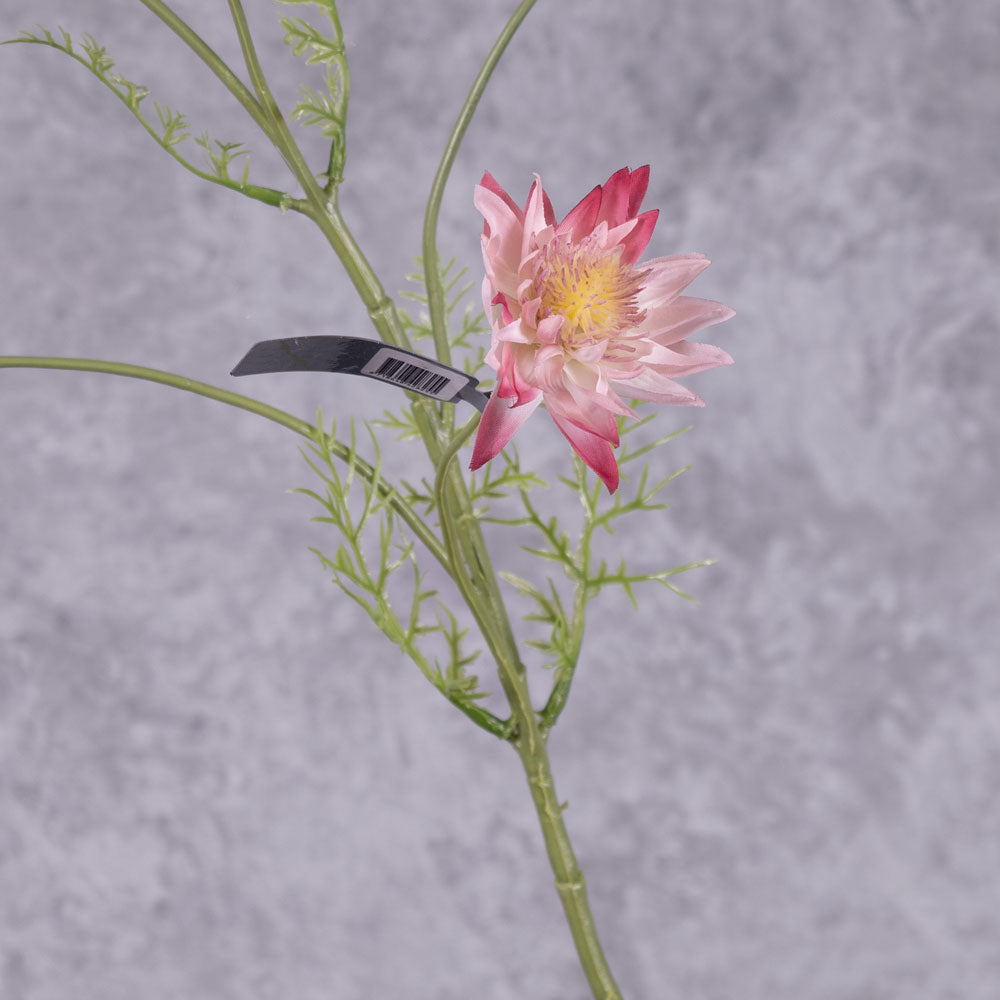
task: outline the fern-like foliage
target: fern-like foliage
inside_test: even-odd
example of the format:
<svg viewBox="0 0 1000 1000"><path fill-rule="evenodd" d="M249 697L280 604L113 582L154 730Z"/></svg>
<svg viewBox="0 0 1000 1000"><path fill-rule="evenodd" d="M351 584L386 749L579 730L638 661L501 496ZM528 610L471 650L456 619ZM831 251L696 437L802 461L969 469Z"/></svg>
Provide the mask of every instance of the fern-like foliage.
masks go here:
<svg viewBox="0 0 1000 1000"><path fill-rule="evenodd" d="M488 519L494 502L503 500L515 494L527 495L529 491L537 487L547 487L546 481L533 472L522 469L519 454L515 445L510 444L495 460L487 464L480 473L472 473L470 477L470 494L475 516Z"/></svg>
<svg viewBox="0 0 1000 1000"><path fill-rule="evenodd" d="M319 8L329 22L329 33L319 29L302 18L281 16L280 21L285 31L285 40L295 55L309 65L321 66L322 70L323 90L302 85L298 101L290 116L305 125L317 127L330 142L329 160L324 176L327 193L334 197L342 180L346 155L346 126L350 87L350 76L341 26L335 0L276 0L287 5L309 5Z"/></svg>
<svg viewBox="0 0 1000 1000"><path fill-rule="evenodd" d="M336 428L332 426L329 434L319 433L305 458L324 486L321 491L305 488L295 490L318 502L325 512L312 519L335 527L341 538L332 556L312 549L343 593L360 606L380 630L408 656L439 691L479 725L498 736L507 737L507 725L477 703L488 694L480 689L477 677L466 670L479 657L479 650L466 650L467 631L437 598L437 591L428 585L412 540L407 535L390 501L402 494L389 487L383 476L379 446L370 426L368 433L375 458L372 477L357 475L359 460L355 430L352 422L347 467L332 451ZM445 651L444 659L427 655L423 642L436 633ZM408 608L399 612L390 600L390 590L407 594ZM316 426L323 427L322 415Z"/></svg>
<svg viewBox="0 0 1000 1000"><path fill-rule="evenodd" d="M657 500L661 490L687 467L651 483L647 463L628 492L624 487L609 498L601 481L591 474L581 459L574 457L573 477L559 477L561 483L577 494L584 515L575 536L564 528L559 516L542 514L525 487L518 484L518 492L525 514L513 518L486 518L508 526L531 526L540 540L536 544L521 547L544 563L558 565L571 583L572 595L564 595L550 576L542 587L513 573L503 572L500 576L534 606L524 620L543 625L543 637L527 640L527 644L543 653L545 665L555 671L552 693L541 714L543 729L552 727L566 700L582 644L587 609L591 600L607 587L620 587L636 606L635 587L654 582L687 599L693 599L675 584L673 578L693 568L709 565L712 559L652 570L634 570L623 557L613 564L596 552L599 534L613 534L619 520L633 512L662 510L667 505ZM621 446L618 460L621 467L663 446L689 428L685 428L631 449L633 433L654 418L655 414L627 425L620 419ZM517 460L504 456L507 467L497 477L502 484Z"/></svg>
<svg viewBox="0 0 1000 1000"><path fill-rule="evenodd" d="M205 168L197 166L183 155L179 148L192 137L186 115L168 105L153 101L155 115L147 114L149 91L146 87L125 77L115 70L115 63L104 48L90 34L84 34L77 44L63 28L57 28L58 35L40 25L35 32L23 31L16 37L0 44L34 44L48 47L68 55L87 69L124 104L144 129L171 157L196 176L274 206L287 207L290 198L281 191L249 184L248 155L241 144L211 140L206 132L192 141L204 150ZM230 168L242 157L242 165L235 177Z"/></svg>
<svg viewBox="0 0 1000 1000"><path fill-rule="evenodd" d="M455 257L439 266L439 273L445 293L445 315L451 331L449 340L453 353L459 355L458 362L469 375L481 373L489 345L490 326L478 305L467 304L459 311L475 282L465 280L468 268L457 268ZM407 274L407 279L418 287L402 292L403 296L419 305L422 311L416 317L401 310L404 326L415 341L433 338L428 312L428 302L424 283L423 260L417 256L418 271ZM455 317L459 320L455 329Z"/></svg>

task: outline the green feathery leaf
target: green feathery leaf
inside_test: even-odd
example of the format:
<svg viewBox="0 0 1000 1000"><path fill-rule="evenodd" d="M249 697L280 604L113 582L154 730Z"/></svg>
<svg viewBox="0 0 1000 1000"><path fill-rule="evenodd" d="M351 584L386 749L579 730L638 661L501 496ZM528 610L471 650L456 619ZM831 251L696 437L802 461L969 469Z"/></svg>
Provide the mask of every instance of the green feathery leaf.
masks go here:
<svg viewBox="0 0 1000 1000"><path fill-rule="evenodd" d="M144 129L165 151L183 167L200 178L236 191L248 197L279 207L287 207L291 199L281 191L249 184L248 160L239 179L231 177L228 168L234 157L248 155L240 143L215 142L216 152L206 133L194 141L205 150L209 171L202 170L181 154L179 147L192 136L185 114L154 100L155 121L144 114L143 103L149 95L148 88L125 77L114 69L115 63L104 47L88 34L83 35L79 50L75 48L69 33L58 27L59 39L48 29L38 25L37 33L23 30L18 37L0 44L38 44L63 52L85 67L126 106Z"/></svg>
<svg viewBox="0 0 1000 1000"><path fill-rule="evenodd" d="M322 65L324 93L305 85L301 87L299 99L289 116L306 126L316 126L331 143L325 177L327 194L334 198L342 180L346 155L346 127L350 88L350 76L343 35L335 0L277 0L287 5L312 5L325 14L330 26L329 34L299 17L280 17L280 22L285 31L285 41L295 55L309 65Z"/></svg>
<svg viewBox="0 0 1000 1000"><path fill-rule="evenodd" d="M457 707L489 732L506 739L508 725L476 703L488 694L479 689L477 678L465 670L481 654L464 650L466 632L451 612L437 601L437 590L427 585L411 539L407 535L389 500L402 498L398 490L384 490L380 450L372 428L367 428L374 459L372 477L357 476L359 457L354 424L352 420L347 462L337 459L328 446L335 438L335 425L328 434L317 435L316 442L303 457L324 485L322 491L306 488L295 489L318 503L324 511L312 520L334 526L341 537L332 557L315 548L311 549L342 592L366 612L378 629L411 658L429 681ZM439 635L448 653L444 663L429 658L421 643L431 635ZM401 616L390 599L390 590L408 596L409 610ZM410 582L408 588L397 575L405 566L410 568ZM432 600L439 608L432 616L428 610Z"/></svg>
<svg viewBox="0 0 1000 1000"><path fill-rule="evenodd" d="M522 549L546 563L560 565L572 588L572 600L565 600L550 577L543 588L511 573L501 573L502 578L534 606L523 620L544 625L543 636L527 639L527 644L544 654L547 666L556 670L552 691L541 714L543 729L551 728L565 704L580 651L588 603L607 587L619 587L634 606L637 602L635 588L641 584L658 583L679 596L693 599L673 582L673 576L711 563L712 559L661 569L633 569L621 556L614 570L594 551L599 529L612 534L619 518L635 512L666 509L657 497L664 486L686 470L686 466L652 483L648 459L631 485L623 475L620 489L609 497L602 483L577 456L573 460L573 476L558 476L561 483L577 494L583 519L574 533L562 526L562 513L544 513L528 494L528 484L517 482L520 470L516 460L505 453L506 468L498 475L491 472L491 463L485 467L482 486L473 476L473 496L489 500L509 484L517 487L524 514L512 518L488 517L495 523L515 526L530 525L540 537L540 544L522 545ZM685 428L646 444L632 444L635 430L648 424L652 416L620 427L621 439L619 466L647 455L677 437Z"/></svg>

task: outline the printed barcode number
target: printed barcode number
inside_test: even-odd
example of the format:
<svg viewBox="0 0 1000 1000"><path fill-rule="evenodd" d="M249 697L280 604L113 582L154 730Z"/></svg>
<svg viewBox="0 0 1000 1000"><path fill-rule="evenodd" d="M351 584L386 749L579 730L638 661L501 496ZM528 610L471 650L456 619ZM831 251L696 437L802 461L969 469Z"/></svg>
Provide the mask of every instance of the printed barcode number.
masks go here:
<svg viewBox="0 0 1000 1000"><path fill-rule="evenodd" d="M409 388L433 395L439 393L450 381L449 377L433 372L415 364L406 362L394 357L389 357L373 372L376 376L402 384Z"/></svg>

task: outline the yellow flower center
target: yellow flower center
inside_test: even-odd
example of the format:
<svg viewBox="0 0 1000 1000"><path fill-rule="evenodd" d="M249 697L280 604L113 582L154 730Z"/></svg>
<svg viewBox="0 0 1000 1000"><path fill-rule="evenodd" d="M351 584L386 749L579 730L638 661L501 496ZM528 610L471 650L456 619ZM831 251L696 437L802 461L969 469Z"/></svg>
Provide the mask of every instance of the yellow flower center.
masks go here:
<svg viewBox="0 0 1000 1000"><path fill-rule="evenodd" d="M540 299L539 319L560 314L566 319L560 337L567 346L587 341L605 339L627 331L641 321L644 314L637 304L637 297L645 273L621 262L620 246L609 250L598 246L596 240L590 236L576 245L556 236L541 250L534 286Z"/></svg>

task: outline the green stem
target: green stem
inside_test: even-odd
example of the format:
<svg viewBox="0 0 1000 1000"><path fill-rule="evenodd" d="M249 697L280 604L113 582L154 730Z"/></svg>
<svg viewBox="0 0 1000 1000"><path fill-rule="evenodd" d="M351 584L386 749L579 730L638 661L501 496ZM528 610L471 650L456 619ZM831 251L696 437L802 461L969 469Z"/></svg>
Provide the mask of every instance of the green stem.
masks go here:
<svg viewBox="0 0 1000 1000"><path fill-rule="evenodd" d="M478 523L472 518L465 478L449 476L450 461L478 423L478 414L449 443L438 462L435 491L446 546L454 568L453 575L495 658L501 683L510 704L515 728L513 742L525 770L558 891L583 970L596 1000L620 1000L621 996L599 942L582 873L575 858L553 782L544 736L564 704L569 684L559 685L560 698L550 699L544 724L532 710L527 682ZM436 244L437 223L444 189L458 149L489 78L515 31L534 5L535 0L523 0L494 45L475 80L450 135L432 185L425 215L422 250L430 319L438 358L447 363L450 359L444 292ZM460 543L464 553L474 556L468 574L459 555Z"/></svg>
<svg viewBox="0 0 1000 1000"><path fill-rule="evenodd" d="M455 435L442 452L437 468L434 490L445 547L452 570L451 574L473 616L498 666L501 683L516 717L534 716L526 690L520 690L510 683L509 673L523 678L523 670L502 601L494 600L492 595L483 585L484 571L492 573L488 563L470 572L469 556L488 559L478 526L470 511L468 502L456 508L462 499L453 492L450 473L452 460L479 424L480 414L476 413Z"/></svg>
<svg viewBox="0 0 1000 1000"><path fill-rule="evenodd" d="M429 314L437 358L450 363L450 353L446 316L445 291L442 283L436 242L438 218L446 184L457 153L483 93L508 44L537 0L522 0L494 43L472 85L449 136L430 190L424 220L422 251ZM447 521L449 511L466 520L455 544L463 549L464 558L473 574L470 586L476 581L490 612L496 639L507 652L516 672L523 675L515 640L479 526L472 518L468 490L464 477L455 470L447 468L449 460L437 460L438 473L437 492L442 525ZM429 446L432 461L436 457Z"/></svg>
<svg viewBox="0 0 1000 1000"><path fill-rule="evenodd" d="M267 118L264 111L252 93L218 54L178 15L162 0L139 0L142 4L176 33L195 53L219 79L265 133L269 134Z"/></svg>
<svg viewBox="0 0 1000 1000"><path fill-rule="evenodd" d="M229 4L249 76L256 94L249 89L221 57L163 0L140 0L148 9L165 23L195 53L226 87L275 146L302 187L309 201L318 205L324 201L323 194L292 137L285 121L268 87L254 49L240 0L229 0ZM302 212L303 207L295 202L288 205Z"/></svg>
<svg viewBox="0 0 1000 1000"><path fill-rule="evenodd" d="M394 306L343 219L332 195L320 187L292 135L267 83L265 75L257 57L241 0L227 0L237 32L248 73L269 125L265 130L276 146L302 187L311 210L306 212L324 233L358 291L381 338L388 343L406 348L410 346Z"/></svg>
<svg viewBox="0 0 1000 1000"><path fill-rule="evenodd" d="M332 204L325 206L321 203L310 202L310 208L304 212L315 222L337 255L366 308L370 319L381 340L393 346L412 349L393 301L388 295L337 208ZM437 440L437 431L430 428L429 415L424 407L420 407L418 418L425 443Z"/></svg>
<svg viewBox="0 0 1000 1000"><path fill-rule="evenodd" d="M441 279L436 241L439 212L448 178L460 145L472 119L479 101L497 64L514 34L537 0L523 0L501 32L483 64L472 85L449 137L431 187L425 214L422 246L423 262L430 320L437 357L445 363L450 363L450 347L446 325L445 293Z"/></svg>
<svg viewBox="0 0 1000 1000"><path fill-rule="evenodd" d="M566 704L574 677L583 639L586 605L589 598L588 586L589 570L591 559L591 542L594 526L593 512L595 504L585 504L585 515L576 558L579 569L574 583L574 594L572 615L569 625L569 638L566 644L566 661L557 668L554 684L546 703L540 714L540 724L545 734L552 729ZM578 468L578 475L582 475Z"/></svg>
<svg viewBox="0 0 1000 1000"><path fill-rule="evenodd" d="M257 92L256 97L216 52L178 15L162 0L139 0L179 36L222 82L276 147L304 191L305 199L288 200L287 206L313 219L337 255L358 292L381 339L394 346L409 347L408 341L394 306L343 220L330 196L320 187L297 146L271 93L256 55L240 0L228 1L251 81Z"/></svg>
<svg viewBox="0 0 1000 1000"><path fill-rule="evenodd" d="M473 572L467 572L460 554L459 536L463 533L475 532L481 545L478 524L466 508L453 518L449 515L447 485L449 465L478 424L481 415L476 414L445 447L436 475L435 492L452 575L475 618L497 664L499 677L512 711L512 741L521 760L528 781L556 885L584 972L596 1000L622 1000L600 944L585 887L584 878L576 859L555 790L543 726L532 708L527 680L512 637L504 626L508 620L499 596L483 585L486 578L496 580L484 549L480 558L486 561Z"/></svg>
<svg viewBox="0 0 1000 1000"><path fill-rule="evenodd" d="M271 92L256 54L241 0L227 0L252 84L269 123L266 130L302 187L311 210L300 209L310 216L327 238L358 292L381 339L392 345L409 348L409 343L392 301L344 221L331 194L320 187L299 149Z"/></svg>
<svg viewBox="0 0 1000 1000"><path fill-rule="evenodd" d="M288 126L270 89L255 50L241 0L228 0L230 11L237 33L246 68L258 102L267 123L263 128L301 185L308 199L318 205L325 203L324 195L290 132Z"/></svg>
<svg viewBox="0 0 1000 1000"><path fill-rule="evenodd" d="M336 110L341 128L339 135L333 137L331 141L324 192L333 204L337 204L339 185L343 179L343 172L346 155L346 133L347 113L350 96L350 72L339 14L335 5L324 8L339 46L339 54L336 59L339 77L339 91L336 96Z"/></svg>
<svg viewBox="0 0 1000 1000"><path fill-rule="evenodd" d="M282 425L307 438L314 439L317 429L313 425L293 415L252 398L170 372L143 366L85 358L73 358L38 356L0 356L0 368L54 369L93 372L135 378L154 382L200 395L252 412Z"/></svg>
<svg viewBox="0 0 1000 1000"><path fill-rule="evenodd" d="M557 798L544 738L538 736L532 749L522 742L517 746L534 802L556 886L584 972L595 1000L621 1000L622 994L617 986L601 946L590 907L583 875L577 862L562 815L564 807Z"/></svg>
<svg viewBox="0 0 1000 1000"><path fill-rule="evenodd" d="M447 572L451 571L445 549L433 532L400 496L395 488L347 446L326 436L322 429L284 411L252 398L170 372L142 366L83 358L67 358L36 356L0 356L0 368L54 369L93 372L134 378L154 382L200 395L250 412L279 424L314 442L323 434L331 453L343 461L352 463L358 474L368 482L375 482L380 496L384 498Z"/></svg>

